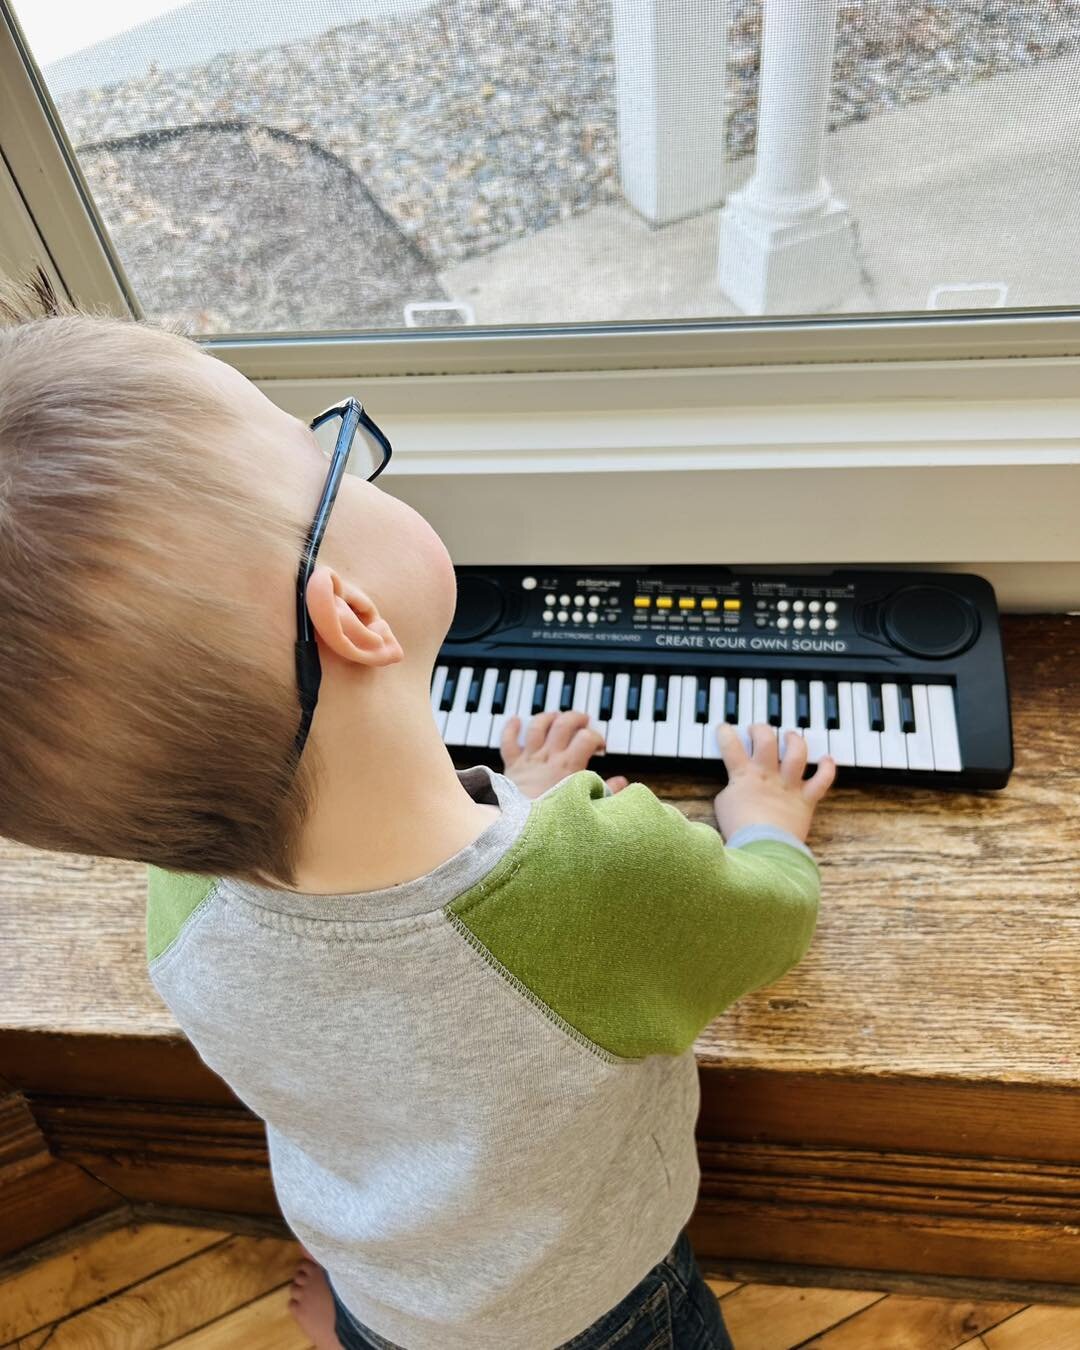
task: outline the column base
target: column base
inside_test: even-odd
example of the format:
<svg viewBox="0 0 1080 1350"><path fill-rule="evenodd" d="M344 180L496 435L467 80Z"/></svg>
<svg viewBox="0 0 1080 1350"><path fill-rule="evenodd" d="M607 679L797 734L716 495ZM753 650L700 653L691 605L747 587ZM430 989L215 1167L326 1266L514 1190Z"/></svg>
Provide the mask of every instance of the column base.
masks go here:
<svg viewBox="0 0 1080 1350"><path fill-rule="evenodd" d="M735 193L721 212L717 278L720 289L745 314L822 312L833 309L866 293L862 271L857 255L853 222L845 204L831 196L821 211L807 218L783 219L766 215L752 206L743 193Z"/></svg>

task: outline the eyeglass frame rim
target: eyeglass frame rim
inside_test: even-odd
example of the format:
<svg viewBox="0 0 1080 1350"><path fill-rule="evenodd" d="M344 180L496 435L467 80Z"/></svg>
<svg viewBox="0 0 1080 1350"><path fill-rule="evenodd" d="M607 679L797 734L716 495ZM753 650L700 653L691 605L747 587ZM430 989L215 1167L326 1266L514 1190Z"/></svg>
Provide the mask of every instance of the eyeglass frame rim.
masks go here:
<svg viewBox="0 0 1080 1350"><path fill-rule="evenodd" d="M306 603L306 591L344 475L357 431L362 427L370 433L383 451L383 463L365 480L371 482L383 472L392 455L392 447L387 437L368 415L359 399L350 397L325 409L312 420L309 427L313 432L332 417L341 416L342 422L314 517L307 534L298 570L296 586L297 637L295 645L295 660L301 718L294 744L294 762L298 761L305 745L318 698L322 672L315 632Z"/></svg>

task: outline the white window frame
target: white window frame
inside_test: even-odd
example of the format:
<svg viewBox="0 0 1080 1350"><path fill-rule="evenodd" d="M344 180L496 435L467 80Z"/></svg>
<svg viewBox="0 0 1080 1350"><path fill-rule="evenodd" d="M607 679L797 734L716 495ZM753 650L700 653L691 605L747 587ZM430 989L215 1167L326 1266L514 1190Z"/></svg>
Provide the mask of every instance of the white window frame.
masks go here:
<svg viewBox="0 0 1080 1350"><path fill-rule="evenodd" d="M385 486L425 512L461 562L705 562L972 567L995 579L1003 608L1080 608L1080 312L1055 311L656 324L446 331L406 337L397 333L226 336L203 340L205 348L250 376L280 405L305 417L347 392L359 392L385 424L399 452ZM113 251L53 108L9 13L4 10L0 39L0 254L8 268L43 265L74 299L100 310L141 318L138 303Z"/></svg>

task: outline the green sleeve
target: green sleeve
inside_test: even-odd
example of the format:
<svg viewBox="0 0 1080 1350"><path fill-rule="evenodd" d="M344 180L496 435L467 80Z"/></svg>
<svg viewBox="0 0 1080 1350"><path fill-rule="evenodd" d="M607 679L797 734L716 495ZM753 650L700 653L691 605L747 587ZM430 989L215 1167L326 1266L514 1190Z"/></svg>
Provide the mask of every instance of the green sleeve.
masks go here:
<svg viewBox="0 0 1080 1350"><path fill-rule="evenodd" d="M640 783L606 796L602 778L588 769L573 775L536 803L520 841L485 879L446 908L533 995L595 1045L624 1059L685 1052L703 1028L741 995L775 981L805 954L814 931L820 887L817 865L805 853L783 842L763 840L730 850L712 826L692 822Z"/></svg>
<svg viewBox="0 0 1080 1350"><path fill-rule="evenodd" d="M172 945L191 916L209 895L216 885L216 879L194 874L174 873L151 865L148 870L147 935L147 957L152 963Z"/></svg>

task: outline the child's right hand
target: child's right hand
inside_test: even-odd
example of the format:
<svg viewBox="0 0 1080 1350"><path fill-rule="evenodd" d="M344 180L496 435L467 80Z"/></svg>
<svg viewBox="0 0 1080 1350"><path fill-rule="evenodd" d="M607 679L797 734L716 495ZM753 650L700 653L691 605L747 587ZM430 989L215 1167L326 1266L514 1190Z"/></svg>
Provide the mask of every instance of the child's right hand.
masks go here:
<svg viewBox="0 0 1080 1350"><path fill-rule="evenodd" d="M802 841L807 837L815 808L832 785L836 774L835 760L830 756L822 757L814 774L803 782L803 774L807 761L807 744L801 733L789 731L784 758L780 760L776 728L760 722L749 727L753 754L748 754L741 736L734 726L722 722L718 727L719 745L729 778L728 784L713 800L720 833L727 839L746 824L769 824L784 829Z"/></svg>

